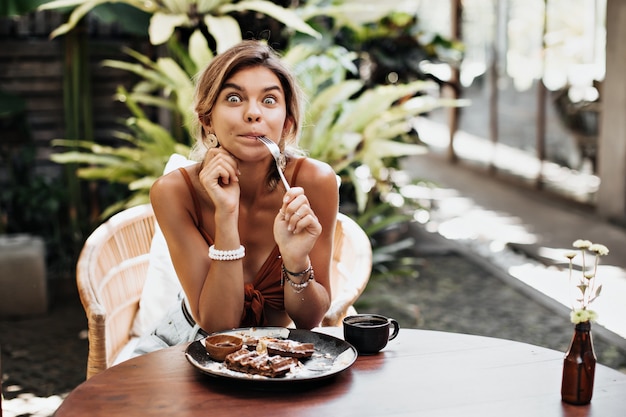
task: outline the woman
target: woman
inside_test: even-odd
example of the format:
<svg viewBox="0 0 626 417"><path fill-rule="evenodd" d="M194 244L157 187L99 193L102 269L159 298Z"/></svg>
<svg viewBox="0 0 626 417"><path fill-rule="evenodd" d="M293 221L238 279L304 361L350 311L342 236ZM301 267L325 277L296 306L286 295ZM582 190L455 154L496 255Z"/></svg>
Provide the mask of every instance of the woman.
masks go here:
<svg viewBox="0 0 626 417"><path fill-rule="evenodd" d="M201 328L200 334L246 326L290 326L308 329L319 325L330 304L330 288L329 277L333 236L338 208L338 193L335 173L328 165L299 155L295 150L301 124L300 91L293 77L270 47L258 41L245 41L214 58L198 79L194 104L199 130L198 139L192 155L200 163L177 170L158 179L151 189L151 203L168 245L173 264L185 294L181 309L171 312L164 324L178 323L171 316L185 316L187 329L157 329L152 335L160 338L165 346L199 338L189 325ZM292 187L288 192L280 182L275 162L265 145L257 139L266 136L277 143L284 155L284 172Z"/></svg>

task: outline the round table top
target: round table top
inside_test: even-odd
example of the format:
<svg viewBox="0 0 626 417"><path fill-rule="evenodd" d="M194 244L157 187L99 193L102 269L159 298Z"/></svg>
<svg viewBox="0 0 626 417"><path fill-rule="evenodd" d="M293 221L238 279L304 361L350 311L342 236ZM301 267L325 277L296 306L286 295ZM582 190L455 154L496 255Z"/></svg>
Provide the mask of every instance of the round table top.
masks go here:
<svg viewBox="0 0 626 417"><path fill-rule="evenodd" d="M602 365L597 365L594 393L591 405L574 406L561 402L560 391L563 353L532 345L501 339L425 330L401 329L397 338L393 340L377 355L359 357L351 367L333 377L312 383L281 384L280 388L270 389L201 373L186 360L184 353L187 346L176 346L134 358L108 369L84 382L69 394L56 413L57 417L80 416L178 416L300 416L481 416L593 416L602 417L623 416L626 409L626 375ZM316 330L341 338L341 328L322 328Z"/></svg>

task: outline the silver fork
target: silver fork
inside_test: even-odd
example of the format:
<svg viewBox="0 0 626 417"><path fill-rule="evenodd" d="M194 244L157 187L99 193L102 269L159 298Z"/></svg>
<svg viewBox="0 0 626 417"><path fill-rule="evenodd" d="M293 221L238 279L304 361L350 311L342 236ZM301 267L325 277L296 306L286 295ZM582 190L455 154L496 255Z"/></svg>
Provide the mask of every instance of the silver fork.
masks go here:
<svg viewBox="0 0 626 417"><path fill-rule="evenodd" d="M289 191L290 187L279 164L279 159L281 155L277 144L268 138L263 136L257 138L267 147L274 159L281 179L286 190Z"/></svg>

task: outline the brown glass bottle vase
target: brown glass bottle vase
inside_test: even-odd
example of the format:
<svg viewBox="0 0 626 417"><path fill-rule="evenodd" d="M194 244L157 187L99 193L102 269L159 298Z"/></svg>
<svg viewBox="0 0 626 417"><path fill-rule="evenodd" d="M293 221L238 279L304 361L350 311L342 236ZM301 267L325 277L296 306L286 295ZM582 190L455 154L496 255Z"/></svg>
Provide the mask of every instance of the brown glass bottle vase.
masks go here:
<svg viewBox="0 0 626 417"><path fill-rule="evenodd" d="M575 405L581 405L588 404L592 399L596 362L596 356L594 350L590 322L583 322L575 325L575 330L568 350L564 359L561 391L562 401Z"/></svg>

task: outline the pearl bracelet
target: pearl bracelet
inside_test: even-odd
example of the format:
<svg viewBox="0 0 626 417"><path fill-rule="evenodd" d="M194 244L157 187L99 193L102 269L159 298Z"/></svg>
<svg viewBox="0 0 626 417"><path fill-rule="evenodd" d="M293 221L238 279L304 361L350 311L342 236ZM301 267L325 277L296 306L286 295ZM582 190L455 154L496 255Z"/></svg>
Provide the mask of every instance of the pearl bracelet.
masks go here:
<svg viewBox="0 0 626 417"><path fill-rule="evenodd" d="M242 244L238 249L230 250L220 250L216 249L214 245L210 245L208 255L210 259L214 260L223 261L228 261L242 259L245 255L245 249Z"/></svg>

